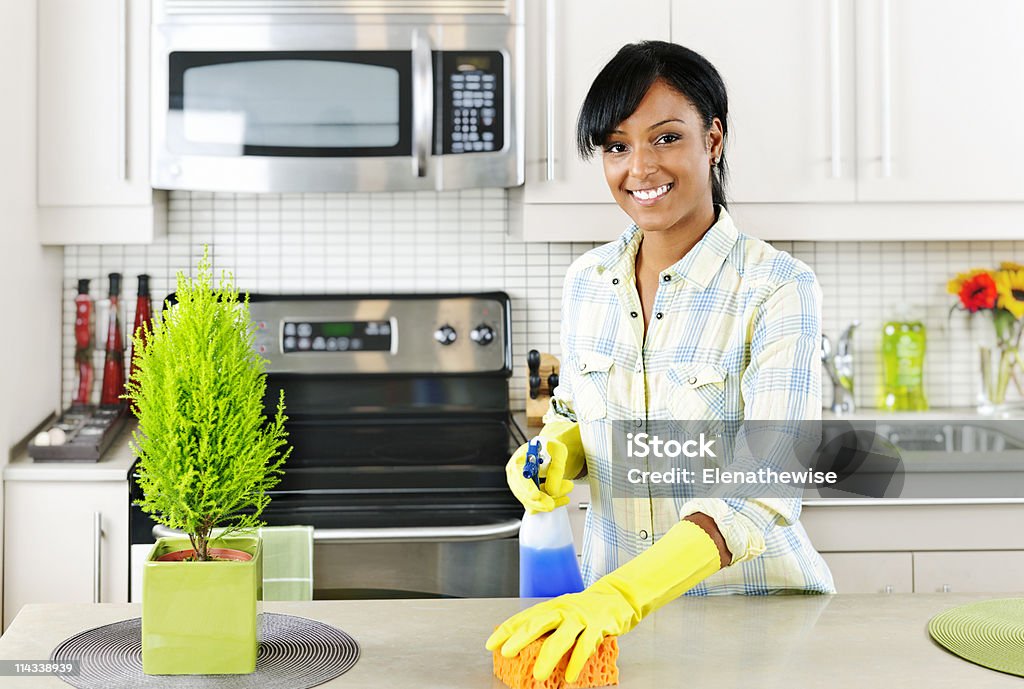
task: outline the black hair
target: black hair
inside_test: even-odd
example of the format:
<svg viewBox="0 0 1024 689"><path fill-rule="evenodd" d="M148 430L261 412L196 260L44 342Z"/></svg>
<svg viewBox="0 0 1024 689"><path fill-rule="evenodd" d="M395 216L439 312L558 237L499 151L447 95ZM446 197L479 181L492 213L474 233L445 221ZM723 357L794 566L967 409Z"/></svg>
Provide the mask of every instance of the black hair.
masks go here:
<svg viewBox="0 0 1024 689"><path fill-rule="evenodd" d="M660 79L689 100L701 116L705 130L709 129L714 118L720 119L723 135L722 152L717 166L712 169L712 202L726 208L725 186L727 175L725 148L727 137L728 100L724 82L715 67L701 55L680 45L661 41L644 41L623 46L595 78L581 108L577 123L577 149L582 158L589 159L606 141L619 124L633 114L652 85Z"/></svg>

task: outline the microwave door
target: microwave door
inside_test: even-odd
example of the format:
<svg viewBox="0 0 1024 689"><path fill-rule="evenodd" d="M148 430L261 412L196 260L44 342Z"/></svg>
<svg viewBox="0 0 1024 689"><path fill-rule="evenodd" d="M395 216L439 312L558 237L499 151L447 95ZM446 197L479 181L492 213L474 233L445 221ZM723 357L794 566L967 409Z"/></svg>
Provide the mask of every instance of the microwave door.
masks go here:
<svg viewBox="0 0 1024 689"><path fill-rule="evenodd" d="M251 192L332 191L372 191L388 189L434 189L431 161L433 113L433 69L430 45L424 35L412 40L412 49L369 51L176 51L169 54L162 136L154 138L153 184L155 188Z"/></svg>

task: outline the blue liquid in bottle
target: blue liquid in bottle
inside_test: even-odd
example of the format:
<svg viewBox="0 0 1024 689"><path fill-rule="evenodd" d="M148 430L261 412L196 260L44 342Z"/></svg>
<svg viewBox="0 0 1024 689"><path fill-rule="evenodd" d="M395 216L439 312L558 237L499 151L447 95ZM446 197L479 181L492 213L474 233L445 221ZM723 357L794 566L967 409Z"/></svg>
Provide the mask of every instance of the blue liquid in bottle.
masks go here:
<svg viewBox="0 0 1024 689"><path fill-rule="evenodd" d="M543 597L552 597L582 591L584 587L574 547L571 542L567 546L541 549L520 546L520 597L538 598Z"/></svg>

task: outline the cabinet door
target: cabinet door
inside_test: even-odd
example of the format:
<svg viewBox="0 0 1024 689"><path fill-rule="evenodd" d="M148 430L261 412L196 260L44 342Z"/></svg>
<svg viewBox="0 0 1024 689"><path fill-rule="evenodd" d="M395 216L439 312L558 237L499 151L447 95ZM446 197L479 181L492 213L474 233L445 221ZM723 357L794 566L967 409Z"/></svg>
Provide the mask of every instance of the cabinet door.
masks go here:
<svg viewBox="0 0 1024 689"><path fill-rule="evenodd" d="M527 5L527 119L526 185L523 191L525 203L597 203L607 205L614 218L615 205L605 182L599 155L585 163L578 158L575 143L575 125L579 110L595 76L624 44L646 39L669 40L669 0L654 0L643 3L642 11L624 10L622 3L609 0L578 1L538 0ZM548 133L549 116L553 116L553 129ZM553 155L553 170L548 170L548 160ZM553 55L546 54L549 47L553 49Z"/></svg>
<svg viewBox="0 0 1024 689"><path fill-rule="evenodd" d="M914 589L914 578L912 554L908 552L852 552L850 553L821 553L832 573L837 592L842 594L851 593L911 593Z"/></svg>
<svg viewBox="0 0 1024 689"><path fill-rule="evenodd" d="M149 45L150 3L131 0L38 0L38 200L41 207L151 205L154 196L149 184Z"/></svg>
<svg viewBox="0 0 1024 689"><path fill-rule="evenodd" d="M1024 129L1019 124L1024 118L1024 43L1019 39L1024 20L1024 4L1017 0L979 0L972 2L917 0L859 0L857 23L858 137L859 159L858 200L866 201L1024 201Z"/></svg>
<svg viewBox="0 0 1024 689"><path fill-rule="evenodd" d="M727 196L737 202L847 202L855 199L853 0L772 0L721 0L716 2L672 1L672 41L699 52L717 68L726 83L729 99L729 138L725 149L731 175Z"/></svg>
<svg viewBox="0 0 1024 689"><path fill-rule="evenodd" d="M1000 593L1024 591L1024 551L950 551L946 552L917 552L913 553L914 569L914 591L921 593L948 592L963 593Z"/></svg>
<svg viewBox="0 0 1024 689"><path fill-rule="evenodd" d="M101 584L100 602L127 602L128 556L128 482L55 482L9 481L4 483L4 628L10 623L25 603L86 603L94 601L94 576L98 569ZM95 514L100 514L101 534L95 532ZM97 535L99 539L98 559L96 549Z"/></svg>

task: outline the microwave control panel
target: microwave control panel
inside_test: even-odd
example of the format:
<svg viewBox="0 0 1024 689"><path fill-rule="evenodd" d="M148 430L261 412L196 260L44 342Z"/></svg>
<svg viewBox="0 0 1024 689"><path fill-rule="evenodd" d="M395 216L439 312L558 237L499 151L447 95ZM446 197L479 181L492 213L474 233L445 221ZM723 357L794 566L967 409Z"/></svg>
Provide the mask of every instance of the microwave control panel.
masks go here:
<svg viewBox="0 0 1024 689"><path fill-rule="evenodd" d="M440 144L442 154L453 154L499 151L504 147L504 58L502 53L494 51L469 52L457 51L440 52L442 73L442 120L444 124Z"/></svg>

